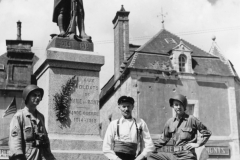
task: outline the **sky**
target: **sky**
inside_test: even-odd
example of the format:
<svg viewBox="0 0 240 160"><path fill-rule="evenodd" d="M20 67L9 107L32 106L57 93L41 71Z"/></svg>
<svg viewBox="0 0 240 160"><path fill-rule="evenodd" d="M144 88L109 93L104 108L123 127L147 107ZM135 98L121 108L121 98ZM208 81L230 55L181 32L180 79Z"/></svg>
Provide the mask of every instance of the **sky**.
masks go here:
<svg viewBox="0 0 240 160"><path fill-rule="evenodd" d="M87 34L91 36L94 44L94 51L105 57L105 63L100 72L100 87L104 86L113 74L114 66L114 45L113 41L114 37L113 26L112 21L115 16L116 12L120 10L122 4L126 11L130 11L129 20L129 25L130 43L140 45L144 44L152 37L160 31L162 27L162 13L164 16L164 23L165 29L207 52L210 50L212 43L212 37L215 36L217 45L219 46L223 55L232 62L238 74L240 75L240 64L238 60L240 60L240 0L83 0L85 13L85 29ZM32 50L39 58L46 52L46 47L50 39L50 34L54 33L58 34L59 30L56 24L52 22L53 4L55 0L0 0L0 54L6 53L6 40L13 40L17 38L17 26L16 22L20 20L22 23L22 40L33 40L33 46Z"/></svg>

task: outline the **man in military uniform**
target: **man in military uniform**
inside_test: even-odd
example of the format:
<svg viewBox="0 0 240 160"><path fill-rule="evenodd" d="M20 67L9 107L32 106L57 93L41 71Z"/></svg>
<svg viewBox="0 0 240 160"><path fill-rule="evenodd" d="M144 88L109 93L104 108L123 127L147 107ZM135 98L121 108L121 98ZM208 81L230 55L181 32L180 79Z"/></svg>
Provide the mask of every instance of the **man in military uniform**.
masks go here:
<svg viewBox="0 0 240 160"><path fill-rule="evenodd" d="M80 38L88 40L92 38L85 33L84 18L84 12L83 1L81 0L54 0L53 23L54 22L58 24L60 31L60 36L65 36L66 33L69 27L71 27L70 24L70 20L72 20L77 22L78 29L79 31L79 36ZM73 13L74 5L77 5L76 10L77 16L76 14L77 20L76 19L72 19ZM71 26L74 27L76 26Z"/></svg>
<svg viewBox="0 0 240 160"><path fill-rule="evenodd" d="M138 118L136 119L132 117L132 111L134 107L134 100L132 97L122 96L118 99L118 107L121 112L122 116L120 119L115 120L110 123L107 129L103 143L103 152L106 157L111 160L142 160L148 156L154 149L154 145L151 138L147 125L143 120Z"/></svg>
<svg viewBox="0 0 240 160"><path fill-rule="evenodd" d="M175 159L180 160L197 160L195 149L205 144L211 135L211 131L208 130L206 126L201 123L197 118L191 115L186 114L185 112L187 105L187 101L186 97L180 94L179 94L169 100L170 106L173 107L176 113L176 117L170 118L166 123L164 127L164 130L160 138L157 142L154 143L156 148L160 148L165 145L166 145L168 141L172 138L173 139L174 147L174 152L173 154ZM151 154L149 159L152 160L170 160L170 157L168 153L160 152L159 153L155 153ZM202 134L202 138L198 140L197 137L197 131L198 131Z"/></svg>
<svg viewBox="0 0 240 160"><path fill-rule="evenodd" d="M10 160L40 160L44 159L49 160L56 160L50 150L50 145L47 133L44 122L44 117L36 108L42 99L44 93L43 89L35 85L28 85L23 91L23 99L25 102L25 107L17 112L13 117L10 124L9 146L10 150Z"/></svg>

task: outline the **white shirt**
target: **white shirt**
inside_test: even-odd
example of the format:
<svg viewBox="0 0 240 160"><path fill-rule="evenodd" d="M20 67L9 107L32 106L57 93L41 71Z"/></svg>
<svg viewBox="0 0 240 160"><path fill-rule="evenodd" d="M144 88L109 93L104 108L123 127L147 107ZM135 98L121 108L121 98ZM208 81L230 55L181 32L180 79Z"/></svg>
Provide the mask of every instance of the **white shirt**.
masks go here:
<svg viewBox="0 0 240 160"><path fill-rule="evenodd" d="M136 125L134 121L134 119L124 119L122 116L119 121L119 136L118 138L117 131L117 123L118 119L111 122L108 127L106 131L105 136L103 143L103 152L106 157L111 160L115 160L118 158L114 151L113 150L114 141L119 141L128 142L138 143L138 151L140 147L140 140L137 142L137 132ZM136 121L138 128L142 128L142 131L143 143L144 148L141 154L146 157L155 149L154 145L150 136L150 134L146 124L143 119L136 119ZM141 138L139 136L138 139L140 139Z"/></svg>

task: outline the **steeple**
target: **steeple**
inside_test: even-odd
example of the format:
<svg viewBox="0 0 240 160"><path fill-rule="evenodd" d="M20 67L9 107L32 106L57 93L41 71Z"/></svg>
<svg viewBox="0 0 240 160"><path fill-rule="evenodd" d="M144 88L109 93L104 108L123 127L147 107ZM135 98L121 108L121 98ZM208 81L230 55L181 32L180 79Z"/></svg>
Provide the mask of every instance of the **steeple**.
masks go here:
<svg viewBox="0 0 240 160"><path fill-rule="evenodd" d="M121 12L125 12L125 10L122 4L121 6L120 12L121 10Z"/></svg>
<svg viewBox="0 0 240 160"><path fill-rule="evenodd" d="M166 29L164 27L164 20L162 20L162 29Z"/></svg>
<svg viewBox="0 0 240 160"><path fill-rule="evenodd" d="M161 24L162 22L162 29L165 29L164 23L165 21L164 22L164 17L166 17L167 13L164 14L163 11L162 7L161 9L161 13L162 19Z"/></svg>
<svg viewBox="0 0 240 160"><path fill-rule="evenodd" d="M224 62L224 63L228 63L228 61L224 56L221 51L219 46L217 45L216 41L216 37L215 34L212 38L212 45L209 52L210 54L220 58L220 60Z"/></svg>

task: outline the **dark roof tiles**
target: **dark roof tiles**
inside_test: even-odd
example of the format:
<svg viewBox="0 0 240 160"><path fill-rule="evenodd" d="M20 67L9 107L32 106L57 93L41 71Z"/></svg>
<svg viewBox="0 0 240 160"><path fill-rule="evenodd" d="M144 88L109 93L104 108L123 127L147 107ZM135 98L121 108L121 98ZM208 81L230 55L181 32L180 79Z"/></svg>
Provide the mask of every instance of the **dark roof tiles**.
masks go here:
<svg viewBox="0 0 240 160"><path fill-rule="evenodd" d="M233 76L233 75L228 65L223 63L220 59L204 58L194 58L193 60L193 64L196 63L193 67L194 72L198 74L207 75L214 75L229 76Z"/></svg>
<svg viewBox="0 0 240 160"><path fill-rule="evenodd" d="M184 40L164 29L159 32L152 38L142 46L130 45L130 51L131 55L128 59L124 73L129 68L141 69L148 70L146 69L152 70L171 71L173 68L170 58L170 51L174 49L181 41L193 52L191 53L192 59L192 66L194 74L207 75L230 76L237 76L237 74L234 74L234 69L230 62L224 63L216 54L212 55L201 49L195 46ZM115 83L114 75L103 88L100 95L101 99L108 93L110 93L112 88ZM165 39L173 39L174 41L168 43Z"/></svg>
<svg viewBox="0 0 240 160"><path fill-rule="evenodd" d="M145 44L143 46L136 50L137 51L152 53L167 53L175 47L180 43L181 39L177 36L164 29L163 29L159 32L151 39ZM190 48L191 48L193 52L193 56L211 57L215 57L210 54L197 47L182 39L183 42L186 45ZM167 43L166 39L168 39L171 38L177 43Z"/></svg>
<svg viewBox="0 0 240 160"><path fill-rule="evenodd" d="M192 50L192 60L194 73L206 75L206 74L226 76L234 76L229 65L229 63L225 63L220 60L216 55L212 55L195 46L173 34L164 29L163 29L158 33L151 39L148 42L137 49L134 54L129 61L128 68L149 69L167 70L171 70L172 66L170 60L170 51L176 47L182 41L188 48ZM168 43L166 39L171 39L172 38L174 43Z"/></svg>

